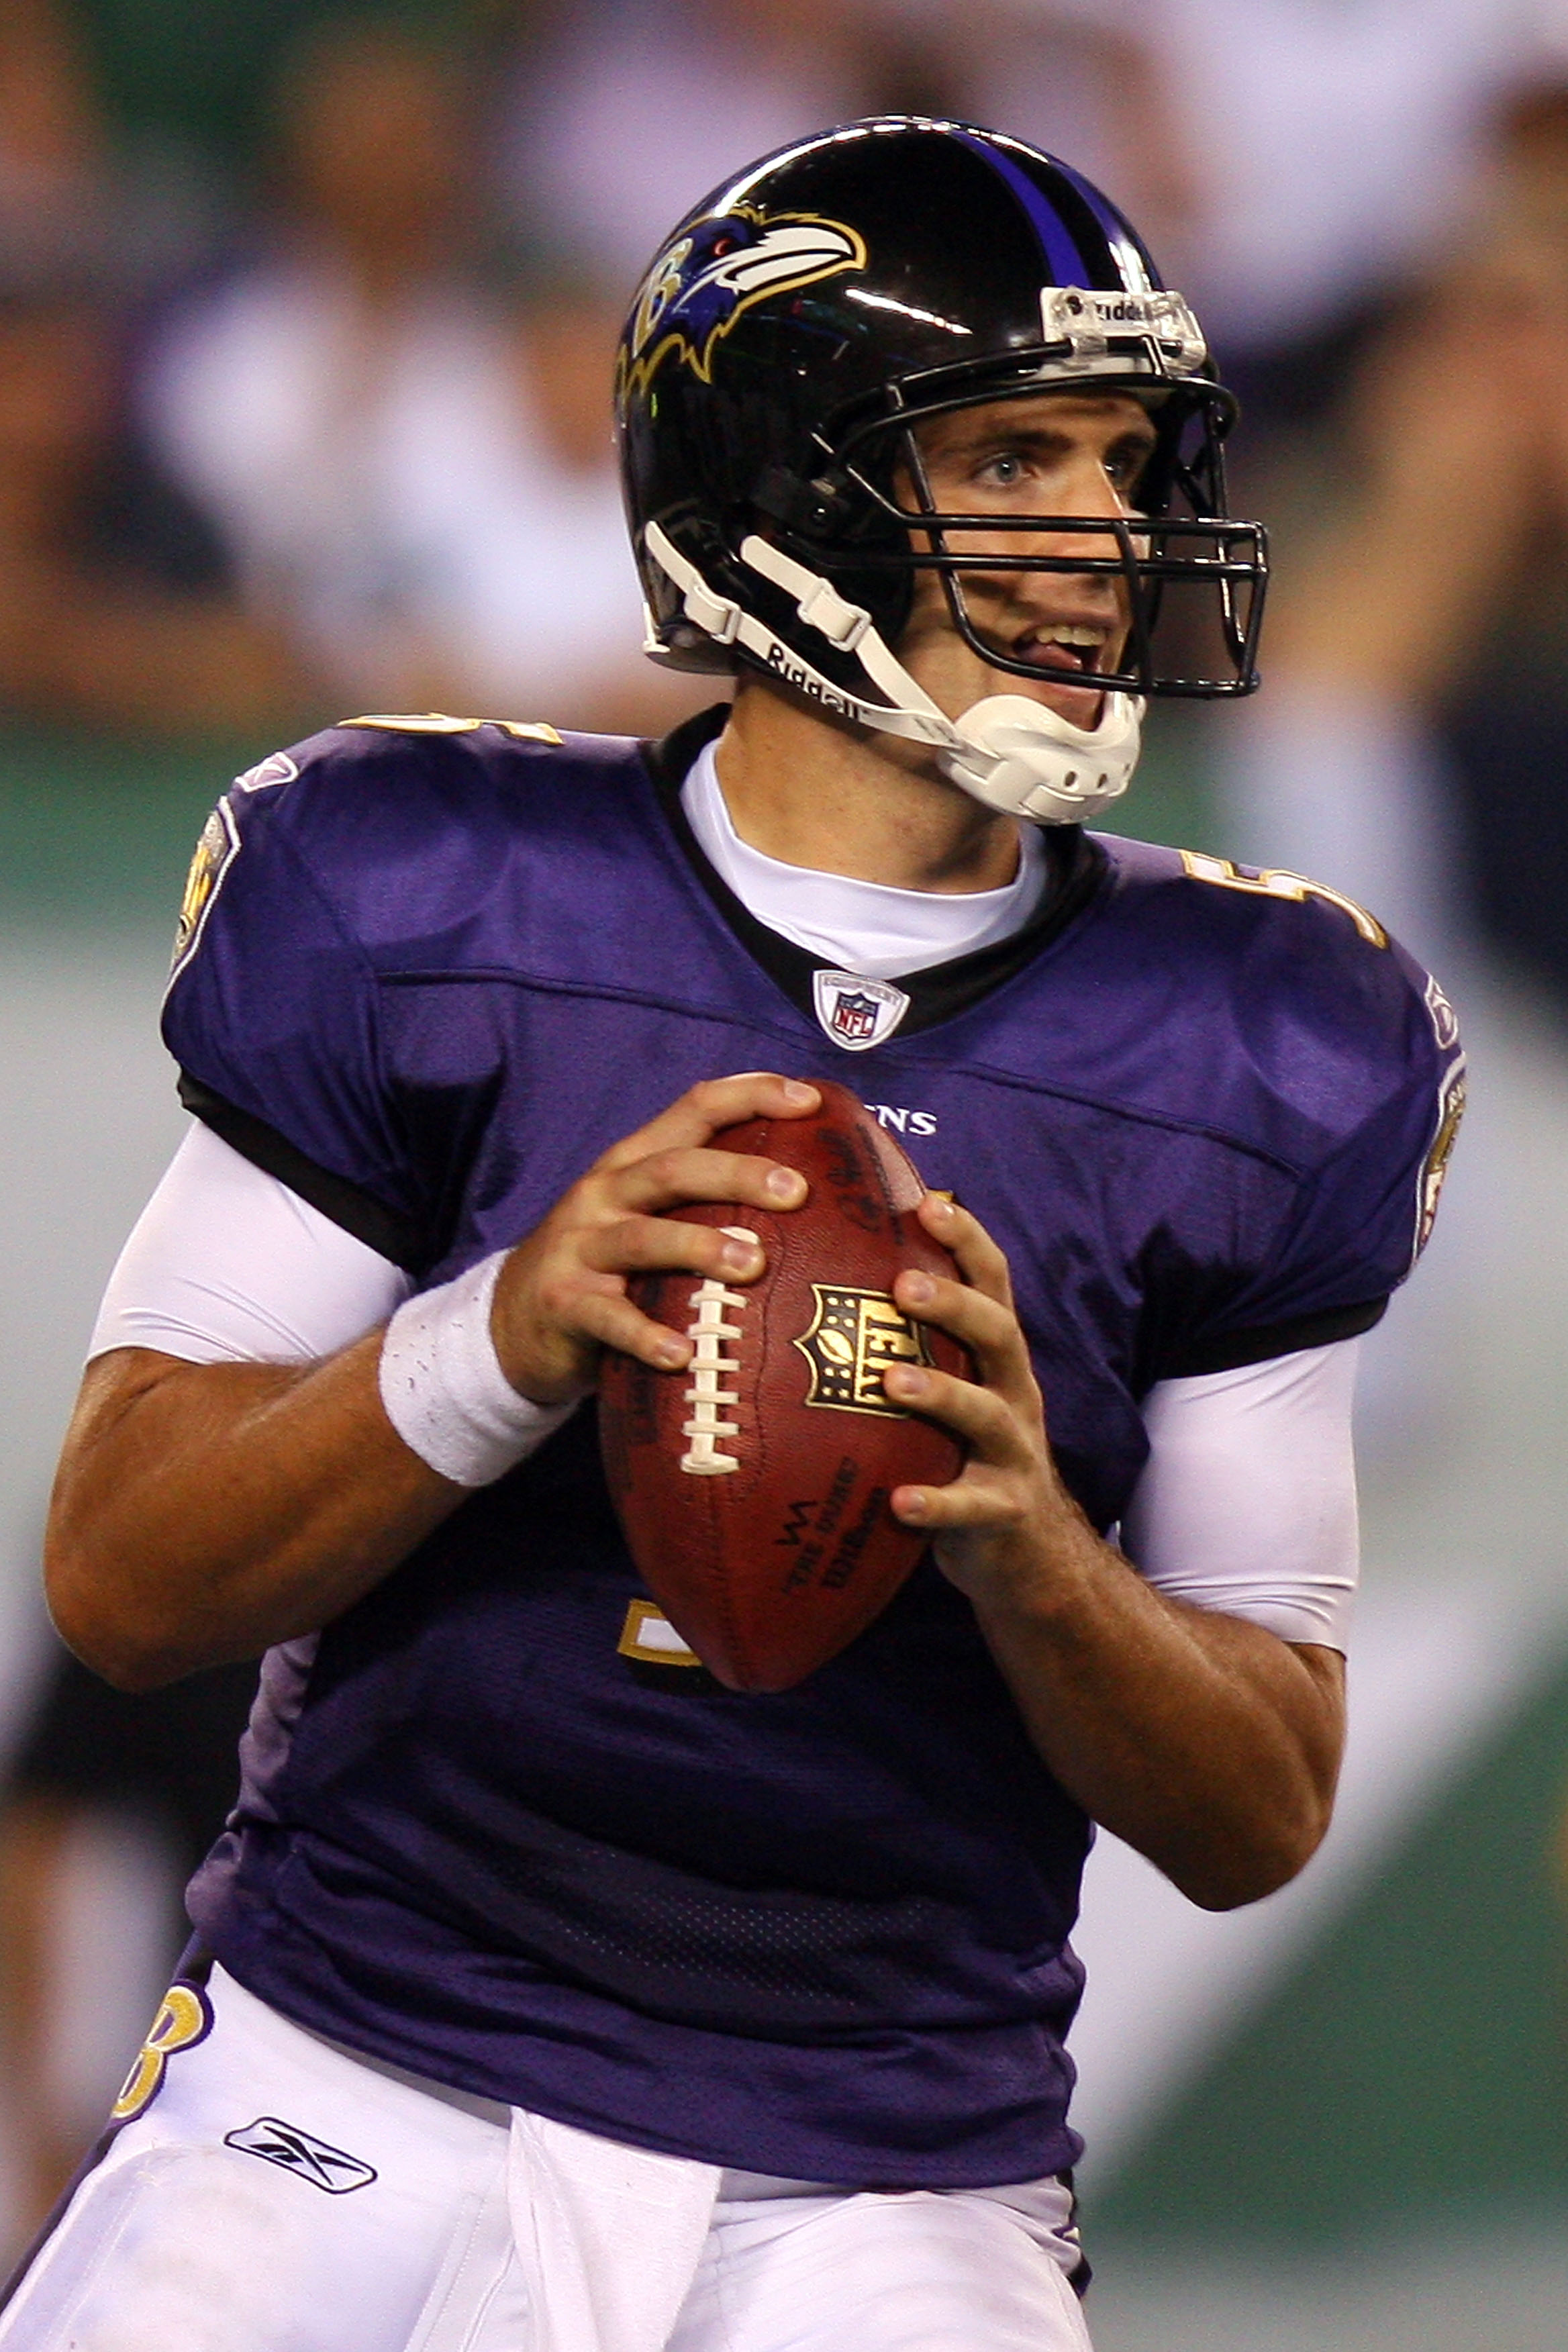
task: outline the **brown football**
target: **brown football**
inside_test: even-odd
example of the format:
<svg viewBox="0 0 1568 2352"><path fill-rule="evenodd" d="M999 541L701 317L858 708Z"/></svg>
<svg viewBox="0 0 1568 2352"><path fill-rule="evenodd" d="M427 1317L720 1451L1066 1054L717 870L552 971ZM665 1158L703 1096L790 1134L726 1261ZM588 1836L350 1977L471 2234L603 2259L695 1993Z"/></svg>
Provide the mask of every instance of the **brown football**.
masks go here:
<svg viewBox="0 0 1568 2352"><path fill-rule="evenodd" d="M908 1267L952 1276L954 1262L912 1213L927 1188L905 1154L847 1088L824 1082L822 1109L798 1120L749 1120L715 1139L725 1149L772 1158L801 1170L811 1190L799 1210L777 1213L700 1203L670 1213L755 1234L768 1257L758 1281L735 1286L682 1273L636 1277L631 1294L647 1315L691 1336L696 1354L684 1373L659 1373L618 1352L605 1356L598 1398L602 1445L609 1486L637 1570L678 1633L722 1684L746 1693L784 1690L823 1665L879 1614L913 1567L929 1538L893 1517L888 1496L901 1483L945 1484L960 1472L963 1449L952 1433L891 1404L881 1373L898 1360L922 1360L969 1377L968 1353L943 1331L909 1322L890 1297L895 1275Z"/></svg>

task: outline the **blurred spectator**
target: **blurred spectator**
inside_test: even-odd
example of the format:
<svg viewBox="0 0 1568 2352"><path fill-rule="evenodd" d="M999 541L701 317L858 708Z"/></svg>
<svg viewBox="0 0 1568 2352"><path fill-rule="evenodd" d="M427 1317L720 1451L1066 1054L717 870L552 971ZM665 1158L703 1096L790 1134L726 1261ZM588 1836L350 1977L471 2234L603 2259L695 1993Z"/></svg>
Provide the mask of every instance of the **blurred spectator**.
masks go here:
<svg viewBox="0 0 1568 2352"><path fill-rule="evenodd" d="M68 17L102 104L118 162L144 187L160 188L167 204L195 208L197 228L216 226L248 195L266 128L269 96L283 53L313 26L364 14L368 0L51 0ZM422 26L437 39L461 42L470 26L503 17L510 29L519 17L559 0L382 0L406 23Z"/></svg>
<svg viewBox="0 0 1568 2352"><path fill-rule="evenodd" d="M150 465L128 431L121 396L121 282L129 264L114 208L115 189L90 95L59 15L41 0L17 0L0 22L0 702L32 715L155 729L251 729L302 707L309 685L283 643L246 618L228 593L216 544Z"/></svg>
<svg viewBox="0 0 1568 2352"><path fill-rule="evenodd" d="M668 226L744 161L838 121L892 109L940 110L943 96L929 78L919 27L907 37L885 0L583 0L583 5L559 10L524 55L510 125L503 132L501 165L520 221L554 249L579 257L626 302Z"/></svg>
<svg viewBox="0 0 1568 2352"><path fill-rule="evenodd" d="M146 297L189 268L213 232L217 199L216 175L195 168L195 159L166 142L138 135L105 106L105 31L132 32L141 17L163 19L165 40L172 12L151 0L8 0L0 13L0 207L13 247L37 240L51 253L73 234L110 252L117 300ZM208 42L192 42L177 30L174 39L213 63ZM205 0L209 21L216 0Z"/></svg>
<svg viewBox="0 0 1568 2352"><path fill-rule="evenodd" d="M470 95L458 58L390 20L328 26L292 52L277 93L274 210L265 249L247 267L183 307L152 349L143 406L160 455L220 530L256 604L309 641L341 701L391 709L482 705L577 726L662 726L694 704L691 689L659 678L640 658L641 616L610 455L610 389L617 315L592 283L576 281L564 299L504 299L485 283Z"/></svg>
<svg viewBox="0 0 1568 2352"><path fill-rule="evenodd" d="M85 2021L68 2013L63 1945L71 1864L84 1827L101 1824L114 1838L151 1840L163 1865L166 1902L156 1937L166 1973L189 1934L178 1895L220 1830L238 1780L237 1748L257 1684L253 1663L194 1676L150 1697L115 1692L61 1651L0 1789L0 2054L5 2058L6 2140L15 2170L24 2241L45 2217L99 2127L112 2084L72 2083L67 2060ZM121 1958L122 1934L103 1934L100 1991L113 1992L110 1974Z"/></svg>
<svg viewBox="0 0 1568 2352"><path fill-rule="evenodd" d="M1568 824L1560 814L1568 753L1568 89L1552 88L1507 103L1499 113L1489 208L1442 273L1394 313L1353 377L1326 435L1301 511L1303 550L1282 577L1269 624L1268 690L1250 714L1234 781L1244 853L1300 866L1365 897L1420 953L1445 962L1464 929L1463 900L1479 896L1497 937L1568 984ZM1455 787L1438 727L1445 715L1460 755L1460 799L1475 808L1473 888L1464 884Z"/></svg>
<svg viewBox="0 0 1568 2352"><path fill-rule="evenodd" d="M1556 0L1124 0L1121 15L1162 56L1202 191L1202 221L1184 286L1233 363L1237 352L1298 346L1423 268L1444 236L1462 233L1491 108L1500 93L1555 72L1568 58L1568 19Z"/></svg>
<svg viewBox="0 0 1568 2352"><path fill-rule="evenodd" d="M1266 688L1228 732L1221 774L1230 804L1223 832L1231 855L1310 874L1365 901L1451 992L1477 1055L1477 1103L1442 1235L1447 1284L1417 1286L1367 1343L1358 1407L1363 1438L1386 1454L1453 1444L1453 1381L1470 1340L1456 1341L1452 1315L1480 1316L1505 1289L1521 1146L1500 1115L1522 1023L1487 981L1480 945L1553 982L1568 1005L1568 91L1553 89L1505 103L1497 115L1488 204L1427 279L1384 319L1316 436L1298 441L1277 594L1265 635Z"/></svg>
<svg viewBox="0 0 1568 2352"><path fill-rule="evenodd" d="M411 550L426 550L426 597L437 685L456 706L543 717L559 723L634 732L662 727L716 697L715 683L662 677L642 656L643 616L627 541L611 432L610 394L621 308L590 284L562 282L539 286L494 323L478 322L473 342L429 374L387 426L387 505Z"/></svg>
<svg viewBox="0 0 1568 2352"><path fill-rule="evenodd" d="M100 163L98 128L71 27L53 0L10 0L0 18L0 210L14 226L28 215L40 222L74 212L93 191Z"/></svg>
<svg viewBox="0 0 1568 2352"><path fill-rule="evenodd" d="M1510 432L1521 445L1512 557L1493 594L1474 614L1457 681L1443 700L1444 742L1457 772L1465 866L1470 895L1491 946L1552 991L1560 1012L1568 1012L1568 84L1525 91L1502 111L1490 234L1499 266L1521 307L1540 322L1546 380L1532 415L1528 379L1518 390ZM1506 373L1508 353L1478 354L1478 370Z"/></svg>
<svg viewBox="0 0 1568 2352"><path fill-rule="evenodd" d="M592 257L592 268L628 298L661 234L743 160L857 115L900 111L959 114L1037 142L1116 188L1140 219L1164 232L1191 209L1193 185L1158 63L1121 0L977 0L959 13L941 0L778 0L763 8L744 0L585 0L585 5L547 12L522 57L501 146L501 171L519 217L554 247Z"/></svg>
<svg viewBox="0 0 1568 2352"><path fill-rule="evenodd" d="M0 702L33 717L154 731L269 731L312 702L312 682L279 633L243 613L226 588L222 557L210 534L136 447L121 417L116 333L103 296L73 254L46 256L37 239L7 250L0 228Z"/></svg>

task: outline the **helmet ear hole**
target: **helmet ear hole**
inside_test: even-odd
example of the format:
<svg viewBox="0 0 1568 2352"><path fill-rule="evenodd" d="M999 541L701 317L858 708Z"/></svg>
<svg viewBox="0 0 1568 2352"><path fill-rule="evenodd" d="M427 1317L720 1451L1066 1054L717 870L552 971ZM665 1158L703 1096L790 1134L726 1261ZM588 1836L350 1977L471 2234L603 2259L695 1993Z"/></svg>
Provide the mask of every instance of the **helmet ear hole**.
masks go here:
<svg viewBox="0 0 1568 2352"><path fill-rule="evenodd" d="M771 464L764 467L752 491L752 503L758 513L809 536L831 537L852 527L853 509L841 491L825 478L808 481L781 465Z"/></svg>

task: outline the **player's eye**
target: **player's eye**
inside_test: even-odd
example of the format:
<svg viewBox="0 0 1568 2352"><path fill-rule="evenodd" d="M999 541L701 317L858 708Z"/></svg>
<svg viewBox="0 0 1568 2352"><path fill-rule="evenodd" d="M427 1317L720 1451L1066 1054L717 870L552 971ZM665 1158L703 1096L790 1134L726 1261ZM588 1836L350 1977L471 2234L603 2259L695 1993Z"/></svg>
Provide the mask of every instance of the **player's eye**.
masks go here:
<svg viewBox="0 0 1568 2352"><path fill-rule="evenodd" d="M1126 445L1109 453L1104 461L1104 469L1108 477L1120 490L1127 490L1135 486L1146 469L1152 453L1152 446L1139 442Z"/></svg>
<svg viewBox="0 0 1568 2352"><path fill-rule="evenodd" d="M1027 476L1027 462L1019 452L997 452L984 460L977 469L978 478L981 481L995 488L1007 488L1018 486Z"/></svg>

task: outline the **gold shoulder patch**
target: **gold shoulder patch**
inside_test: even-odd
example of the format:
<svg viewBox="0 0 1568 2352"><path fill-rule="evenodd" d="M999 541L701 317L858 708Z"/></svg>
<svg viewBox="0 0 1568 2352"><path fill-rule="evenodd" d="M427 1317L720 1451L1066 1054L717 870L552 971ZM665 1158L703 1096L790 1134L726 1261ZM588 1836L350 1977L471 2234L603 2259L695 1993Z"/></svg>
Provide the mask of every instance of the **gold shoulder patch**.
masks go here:
<svg viewBox="0 0 1568 2352"><path fill-rule="evenodd" d="M187 875L177 923L171 968L171 979L187 963L198 943L207 913L228 868L240 847L240 837L227 797L217 803L199 837Z"/></svg>
<svg viewBox="0 0 1568 2352"><path fill-rule="evenodd" d="M336 722L342 729L369 729L431 735L457 735L492 726L515 740L558 744L563 740L556 729L543 722L524 722L510 719L458 717L441 713L428 712L407 714L367 714Z"/></svg>
<svg viewBox="0 0 1568 2352"><path fill-rule="evenodd" d="M1466 1064L1462 1055L1449 1068L1440 1089L1436 1129L1419 1178L1416 1233L1414 1257L1419 1257L1431 1236L1440 1196L1466 1106Z"/></svg>

